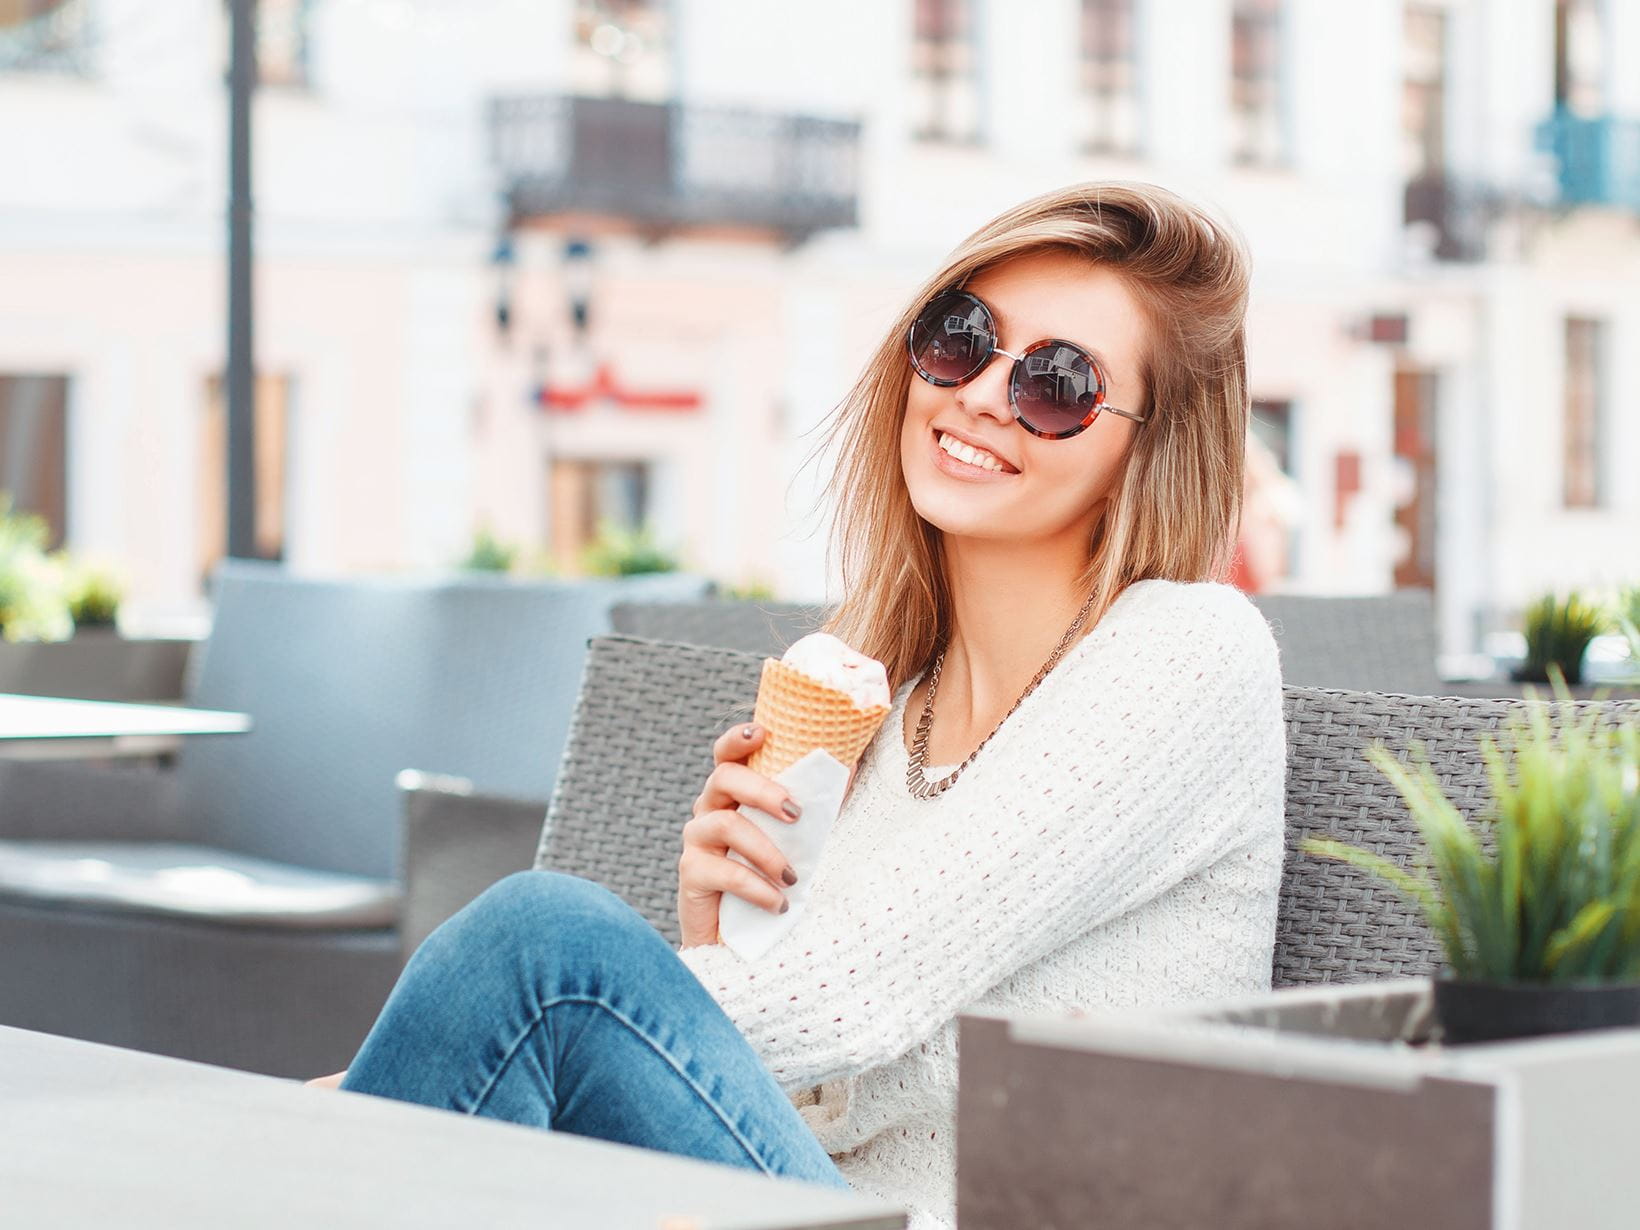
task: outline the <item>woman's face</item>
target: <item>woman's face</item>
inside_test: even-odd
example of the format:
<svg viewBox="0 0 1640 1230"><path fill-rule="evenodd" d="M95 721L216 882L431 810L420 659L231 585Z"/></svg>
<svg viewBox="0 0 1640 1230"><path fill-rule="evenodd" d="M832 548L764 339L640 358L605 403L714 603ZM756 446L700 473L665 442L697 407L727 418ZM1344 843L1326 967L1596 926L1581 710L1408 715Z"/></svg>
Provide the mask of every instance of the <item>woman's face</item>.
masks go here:
<svg viewBox="0 0 1640 1230"><path fill-rule="evenodd" d="M1132 435L1141 425L1116 414L1104 413L1078 435L1058 440L1039 438L1015 420L1007 391L1013 360L997 353L975 377L958 387L938 387L912 374L902 426L901 453L903 472L913 506L924 519L947 535L987 539L1051 539L1070 534L1089 542ZM1057 338L1074 342L1102 358L1108 385L1106 403L1142 414L1147 410L1146 390L1139 377L1139 359L1146 341L1145 316L1120 277L1108 269L1052 251L1019 257L974 275L964 287L991 307L1001 348L1017 354L1038 340ZM940 430L947 430L994 454L1006 473L971 469L940 450Z"/></svg>

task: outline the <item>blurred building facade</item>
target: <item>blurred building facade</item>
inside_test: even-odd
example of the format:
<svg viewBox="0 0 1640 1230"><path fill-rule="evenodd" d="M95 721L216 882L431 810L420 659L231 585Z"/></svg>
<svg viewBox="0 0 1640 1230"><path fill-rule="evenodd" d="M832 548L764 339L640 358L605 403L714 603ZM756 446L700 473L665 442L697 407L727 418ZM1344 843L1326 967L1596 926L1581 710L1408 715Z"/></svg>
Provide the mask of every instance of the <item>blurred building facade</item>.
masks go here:
<svg viewBox="0 0 1640 1230"><path fill-rule="evenodd" d="M1354 593L1433 585L1447 651L1473 650L1541 587L1629 580L1640 567L1640 499L1627 476L1639 460L1640 276L1640 6L1591 0L1028 0L838 0L825 8L734 0L261 0L263 81L256 104L259 543L306 571L431 567L460 558L478 525L566 565L604 521L648 526L692 568L798 600L834 596L817 431L910 292L959 238L1009 204L1065 182L1109 177L1153 180L1218 208L1246 232L1256 260L1249 342L1257 434L1300 493L1282 589ZM9 1L45 15L0 28L0 472L78 546L129 561L142 598L187 602L222 543L220 372L224 337L225 19L219 2Z"/></svg>

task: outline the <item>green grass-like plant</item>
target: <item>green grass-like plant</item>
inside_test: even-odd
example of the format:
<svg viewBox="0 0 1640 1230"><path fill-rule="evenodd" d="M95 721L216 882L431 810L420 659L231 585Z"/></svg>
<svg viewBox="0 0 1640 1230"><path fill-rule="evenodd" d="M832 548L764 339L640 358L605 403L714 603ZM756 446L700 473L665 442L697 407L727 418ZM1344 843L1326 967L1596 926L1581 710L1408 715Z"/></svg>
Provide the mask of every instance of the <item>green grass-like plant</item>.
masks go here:
<svg viewBox="0 0 1640 1230"><path fill-rule="evenodd" d="M0 490L0 636L9 641L62 640L72 635L74 626L65 595L61 564L44 551L50 536L48 522L36 515L15 512L11 495Z"/></svg>
<svg viewBox="0 0 1640 1230"><path fill-rule="evenodd" d="M1410 771L1378 743L1366 755L1397 788L1421 831L1429 868L1415 875L1372 852L1332 840L1306 839L1305 851L1349 862L1382 877L1420 908L1441 943L1453 975L1459 979L1503 983L1570 984L1623 982L1640 979L1640 725L1601 725L1595 712L1553 730L1545 704L1533 703L1529 718L1511 717L1503 744L1485 735L1480 743L1493 798L1477 827L1469 824L1446 798L1422 748L1417 748ZM1570 699L1558 680L1560 698Z"/></svg>
<svg viewBox="0 0 1640 1230"><path fill-rule="evenodd" d="M719 585L718 596L725 600L748 601L772 601L776 598L772 586L766 581L760 578L741 584Z"/></svg>
<svg viewBox="0 0 1640 1230"><path fill-rule="evenodd" d="M678 571L678 561L654 542L647 528L628 530L611 521L600 522L596 539L581 552L580 565L584 573L591 576L619 576Z"/></svg>
<svg viewBox="0 0 1640 1230"><path fill-rule="evenodd" d="M1546 682L1550 680L1549 667L1558 667L1567 683L1581 683L1583 657L1591 641L1607 627L1608 617L1601 607L1572 590L1563 601L1553 593L1546 594L1528 607L1524 615L1523 632L1526 642L1526 657L1514 676L1519 681Z"/></svg>
<svg viewBox="0 0 1640 1230"><path fill-rule="evenodd" d="M481 526L476 533L468 555L460 564L461 569L472 571L507 573L511 571L517 559L518 549L515 545L503 543L486 524Z"/></svg>
<svg viewBox="0 0 1640 1230"><path fill-rule="evenodd" d="M75 628L115 627L119 608L125 595L125 585L113 571L83 563L65 556L63 560L66 600Z"/></svg>
<svg viewBox="0 0 1640 1230"><path fill-rule="evenodd" d="M1628 642L1629 666L1631 671L1640 676L1640 583L1629 587L1621 592L1616 603L1615 619L1619 630Z"/></svg>

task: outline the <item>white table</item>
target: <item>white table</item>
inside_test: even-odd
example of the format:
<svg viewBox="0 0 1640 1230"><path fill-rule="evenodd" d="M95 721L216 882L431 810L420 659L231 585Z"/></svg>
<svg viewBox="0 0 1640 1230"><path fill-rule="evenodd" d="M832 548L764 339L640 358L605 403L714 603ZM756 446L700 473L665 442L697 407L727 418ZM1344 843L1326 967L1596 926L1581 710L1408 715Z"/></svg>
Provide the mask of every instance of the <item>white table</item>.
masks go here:
<svg viewBox="0 0 1640 1230"><path fill-rule="evenodd" d="M95 701L0 693L0 755L21 755L30 758L50 758L55 756L152 755L174 750L180 737L245 733L252 727L248 714L186 708L182 706Z"/></svg>
<svg viewBox="0 0 1640 1230"><path fill-rule="evenodd" d="M527 1227L542 1230L904 1230L905 1214L877 1199L711 1163L279 1079L0 1026L0 1224L24 1226L189 1230L224 1227Z"/></svg>

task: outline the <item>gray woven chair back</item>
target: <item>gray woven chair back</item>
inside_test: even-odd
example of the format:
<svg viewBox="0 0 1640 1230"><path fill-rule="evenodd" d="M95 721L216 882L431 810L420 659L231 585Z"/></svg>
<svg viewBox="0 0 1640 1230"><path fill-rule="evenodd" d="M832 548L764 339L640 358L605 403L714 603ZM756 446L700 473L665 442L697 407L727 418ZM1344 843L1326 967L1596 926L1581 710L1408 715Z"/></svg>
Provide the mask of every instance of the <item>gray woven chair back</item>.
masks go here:
<svg viewBox="0 0 1640 1230"><path fill-rule="evenodd" d="M385 877L396 869L396 775L405 765L413 714L428 711L427 662L433 631L426 591L392 583L292 578L277 566L230 561L214 573L212 630L199 652L189 700L197 706L248 712L254 723L249 734L189 740L178 753L177 774L182 803L195 841L298 865Z"/></svg>
<svg viewBox="0 0 1640 1230"><path fill-rule="evenodd" d="M215 574L213 630L201 650L190 698L195 705L248 712L255 723L250 734L190 741L178 756L178 782L191 832L202 842L293 864L382 877L396 876L401 847L397 773L412 768L467 777L481 790L549 797L574 709L588 637L608 630L608 607L631 592L699 593L706 580L681 576L635 585L618 582L524 584L479 576L415 581L394 578L329 580L294 577L275 566L232 562Z"/></svg>
<svg viewBox="0 0 1640 1230"><path fill-rule="evenodd" d="M586 659L588 639L609 633L611 608L634 592L650 596L697 597L711 582L696 574L649 574L625 578L530 582L470 575L440 583L431 594L437 648L431 659L430 707L423 715L407 767L468 778L480 792L546 800L551 794L565 746Z"/></svg>
<svg viewBox="0 0 1640 1230"><path fill-rule="evenodd" d="M1279 648L1284 683L1294 686L1430 695L1444 691L1437 670L1437 641L1432 594L1426 590L1406 590L1385 595L1356 597L1329 597L1298 595L1256 595L1252 599L1270 623Z"/></svg>
<svg viewBox="0 0 1640 1230"><path fill-rule="evenodd" d="M1521 700L1473 700L1447 696L1406 696L1287 687L1287 858L1277 924L1274 981L1277 987L1316 982L1357 982L1372 978L1411 978L1434 974L1442 964L1441 949L1419 911L1380 879L1347 864L1299 852L1305 837L1326 837L1371 849L1409 870L1420 867L1418 828L1389 780L1366 760L1367 747L1380 741L1406 763L1415 745L1422 745L1447 797L1465 817L1475 820L1491 796L1476 741L1484 733L1501 733L1510 713L1525 709ZM1609 715L1640 721L1640 703L1594 705ZM1570 714L1586 713L1589 703L1572 706Z"/></svg>
<svg viewBox="0 0 1640 1230"><path fill-rule="evenodd" d="M536 866L576 874L602 883L630 903L675 945L679 938L676 916L676 869L682 825L690 818L692 804L713 767L712 744L727 727L752 715L764 654L612 635L591 640L579 697L536 859Z"/></svg>
<svg viewBox="0 0 1640 1230"><path fill-rule="evenodd" d="M778 658L792 642L819 628L832 609L827 606L743 600L710 600L672 603L620 603L611 610L611 623L614 633L670 642L733 649Z"/></svg>
<svg viewBox="0 0 1640 1230"><path fill-rule="evenodd" d="M1366 845L1407 868L1416 865L1417 829L1388 782L1363 757L1368 744L1380 739L1402 758L1421 740L1445 789L1467 816L1483 806L1487 787L1475 742L1480 732L1497 731L1520 701L1426 697L1285 687L1288 756L1285 810L1287 845L1272 978L1276 986L1429 975L1440 966L1439 945L1414 909L1380 881L1348 865L1299 853L1303 837L1320 836ZM593 638L571 730L535 864L600 881L624 898L676 944L676 866L682 826L712 766L711 744L729 726L750 717L762 668L759 654L617 636ZM1608 708L1640 722L1640 701Z"/></svg>

